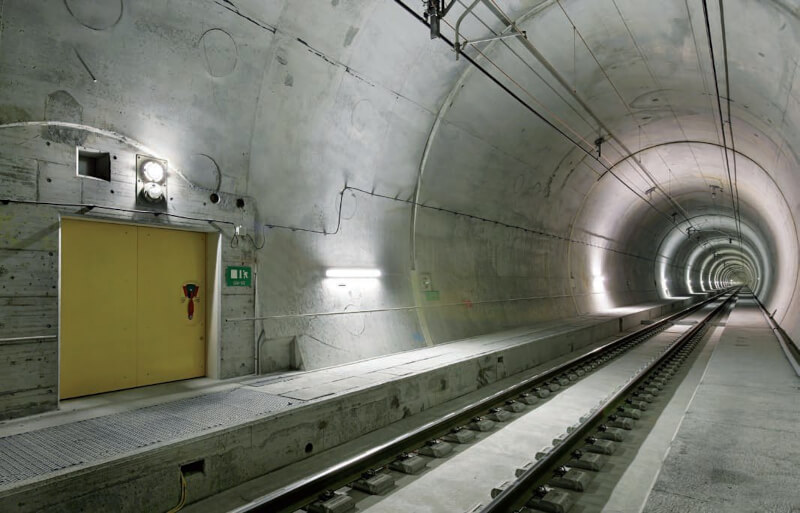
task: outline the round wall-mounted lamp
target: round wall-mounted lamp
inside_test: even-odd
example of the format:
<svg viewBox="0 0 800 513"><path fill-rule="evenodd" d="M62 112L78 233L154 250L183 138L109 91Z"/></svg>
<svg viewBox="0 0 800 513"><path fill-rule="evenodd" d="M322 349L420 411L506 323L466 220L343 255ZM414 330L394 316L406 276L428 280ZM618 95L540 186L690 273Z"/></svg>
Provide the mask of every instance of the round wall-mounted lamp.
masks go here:
<svg viewBox="0 0 800 513"><path fill-rule="evenodd" d="M166 182L168 165L166 160L156 158L144 155L137 155L137 179L136 183L137 191L136 199L138 204L143 204L149 206L166 206L167 188Z"/></svg>
<svg viewBox="0 0 800 513"><path fill-rule="evenodd" d="M163 192L163 188L159 183L149 182L144 184L142 192L142 196L150 202L157 202L161 200L164 196Z"/></svg>
<svg viewBox="0 0 800 513"><path fill-rule="evenodd" d="M165 170L163 165L160 161L150 160L145 162L143 166L143 173L146 179L152 182L161 182L165 175Z"/></svg>

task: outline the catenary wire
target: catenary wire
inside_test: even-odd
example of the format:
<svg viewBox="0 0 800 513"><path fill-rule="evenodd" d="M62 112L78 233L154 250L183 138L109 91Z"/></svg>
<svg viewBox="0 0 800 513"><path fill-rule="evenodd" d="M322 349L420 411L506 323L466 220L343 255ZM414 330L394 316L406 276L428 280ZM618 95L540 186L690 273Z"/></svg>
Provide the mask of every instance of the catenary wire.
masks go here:
<svg viewBox="0 0 800 513"><path fill-rule="evenodd" d="M462 53L466 60L500 88L543 122L601 166L626 188L672 223L672 217L657 207L653 203L643 196L615 173L600 158L573 139L565 132L519 96L466 53ZM402 0L395 0L395 2L425 26L430 26L422 17ZM454 44L443 35L439 38L451 47L455 48ZM519 87L524 89L498 66L498 70ZM495 63L488 61L496 67Z"/></svg>
<svg viewBox="0 0 800 513"><path fill-rule="evenodd" d="M606 72L582 35L577 30L574 23L558 1L558 4L566 18L573 28L575 33L579 37L610 85L617 95L621 102L625 107L632 119L636 119L634 115L627 106L627 104L619 91ZM682 206L668 193L661 187L652 175L644 166L641 162L636 162L637 166L644 174L645 180L650 182L676 209L680 211L685 220L688 222L688 214ZM618 146L617 150L621 155L630 154L631 150L602 123L597 116L588 109L588 106L573 94L573 95L586 110L601 126L608 134L611 139L609 142L614 142ZM505 23L509 26L514 26L514 22L510 17L499 5L495 0L490 1L503 18ZM513 82L538 104L541 105L533 96L533 95L518 83L512 80ZM480 54L511 80L509 76L500 69L500 67L493 62L484 54L475 48ZM511 52L520 59L525 64L525 60L514 51ZM677 226L678 225L671 216L667 218ZM565 121L559 120L561 123L569 128ZM505 47L511 49L508 44L502 41ZM446 20L442 20L448 25L453 28ZM609 163L607 158L599 157ZM635 167L629 163L630 167L635 170ZM619 177L615 176L621 183L622 181ZM541 79L552 89L547 82ZM581 137L584 142L587 141ZM640 196L641 200L645 198ZM668 168L665 161L665 166ZM678 231L681 231L679 226Z"/></svg>
<svg viewBox="0 0 800 513"><path fill-rule="evenodd" d="M713 44L707 0L701 0L703 9L707 37L715 87L717 105L722 133L724 159L730 190L731 202L734 216L738 215L735 200L735 195L731 171L730 160L728 154L728 150L727 137L725 127L718 76ZM739 230L739 237L741 240L741 233Z"/></svg>

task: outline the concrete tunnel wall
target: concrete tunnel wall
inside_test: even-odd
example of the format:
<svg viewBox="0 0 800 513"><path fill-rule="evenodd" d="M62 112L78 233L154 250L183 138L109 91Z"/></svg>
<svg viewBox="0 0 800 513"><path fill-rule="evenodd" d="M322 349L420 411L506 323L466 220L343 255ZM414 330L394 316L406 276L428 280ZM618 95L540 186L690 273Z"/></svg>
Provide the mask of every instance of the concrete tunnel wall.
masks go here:
<svg viewBox="0 0 800 513"><path fill-rule="evenodd" d="M725 45L723 49L719 4L708 5L721 100L718 106L702 1L504 1L497 4L526 34L538 57L517 40L502 40L466 50L483 67L577 143L578 148L439 41L430 41L427 29L393 1L151 1L4 0L0 14L0 199L134 208L134 158L140 152L169 159L170 213L243 225L251 236L232 248L232 225L222 224L222 264L255 265L258 290L222 290L219 378L255 372L254 345L259 345L262 373L297 366L318 368L532 323L701 291L733 279L747 280L791 336L799 337L797 196L800 101L797 72L800 38L799 8L781 1L730 0L725 3ZM57 357L57 334L58 219L81 207L11 203L0 207L0 338L34 337L3 345L2 403L0 417L52 409L56 405ZM76 144L117 154L110 184L89 182L73 176ZM470 40L504 30L506 23L481 3L461 29ZM84 215L193 228L209 223L94 209ZM378 267L384 275L378 280L335 281L323 277L327 267ZM274 315L384 309L388 311L349 315L232 321ZM438 300L419 290L423 273L429 276ZM728 271L713 263L716 252L727 251ZM452 25L464 7L459 3L447 18ZM735 172L737 187L731 192L727 164ZM223 198L216 206L207 199L215 190Z"/></svg>

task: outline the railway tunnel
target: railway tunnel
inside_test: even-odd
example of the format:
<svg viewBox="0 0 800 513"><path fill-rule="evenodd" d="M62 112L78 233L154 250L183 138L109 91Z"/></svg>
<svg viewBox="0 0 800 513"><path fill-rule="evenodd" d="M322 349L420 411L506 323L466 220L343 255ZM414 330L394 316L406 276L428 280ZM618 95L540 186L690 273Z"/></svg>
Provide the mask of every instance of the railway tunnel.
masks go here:
<svg viewBox="0 0 800 513"><path fill-rule="evenodd" d="M0 511L486 511L800 511L798 475L800 292L800 201L800 4L793 0L259 0L0 0Z"/></svg>

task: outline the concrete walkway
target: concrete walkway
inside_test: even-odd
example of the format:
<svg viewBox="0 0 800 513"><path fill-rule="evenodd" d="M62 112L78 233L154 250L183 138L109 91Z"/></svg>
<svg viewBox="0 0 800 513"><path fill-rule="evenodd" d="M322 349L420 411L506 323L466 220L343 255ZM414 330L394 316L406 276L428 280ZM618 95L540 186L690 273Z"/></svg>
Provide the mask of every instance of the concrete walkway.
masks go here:
<svg viewBox="0 0 800 513"><path fill-rule="evenodd" d="M198 500L356 438L572 352L620 334L624 330L688 306L700 298L673 298L673 300L634 306L596 314L558 320L320 370L214 385L215 392L185 396L177 400L144 399L152 401L147 407L117 408L109 415L107 407L65 411L0 424L0 510L35 511L64 508L74 510L91 509L100 503L120 511L168 510L174 504L180 467L190 463L204 470L187 475L190 501Z"/></svg>
<svg viewBox="0 0 800 513"><path fill-rule="evenodd" d="M776 512L786 513L800 511L800 379L795 374L752 296L742 295L733 311L674 441L643 511L647 513L678 512Z"/></svg>

